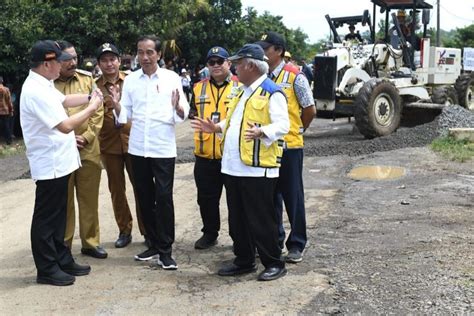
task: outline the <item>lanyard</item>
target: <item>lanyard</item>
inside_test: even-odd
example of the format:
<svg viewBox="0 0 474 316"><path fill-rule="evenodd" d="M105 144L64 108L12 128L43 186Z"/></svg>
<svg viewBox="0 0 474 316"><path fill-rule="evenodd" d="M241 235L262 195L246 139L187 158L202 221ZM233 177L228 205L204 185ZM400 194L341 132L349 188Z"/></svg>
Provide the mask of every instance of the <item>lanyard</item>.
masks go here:
<svg viewBox="0 0 474 316"><path fill-rule="evenodd" d="M211 90L212 96L216 104L216 112L218 109L219 103L221 98L224 93L225 87L227 86L228 82L226 82L221 86L219 86L211 84ZM214 85L217 90L217 100L214 94L214 90L213 87ZM221 88L223 88L222 90L221 92Z"/></svg>

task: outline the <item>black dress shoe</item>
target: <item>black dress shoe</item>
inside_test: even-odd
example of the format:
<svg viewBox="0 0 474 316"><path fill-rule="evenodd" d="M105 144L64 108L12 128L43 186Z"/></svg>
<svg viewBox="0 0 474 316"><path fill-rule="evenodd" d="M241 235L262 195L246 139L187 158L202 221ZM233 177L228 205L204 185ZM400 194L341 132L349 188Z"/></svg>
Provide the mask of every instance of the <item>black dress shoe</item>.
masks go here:
<svg viewBox="0 0 474 316"><path fill-rule="evenodd" d="M47 275L38 274L37 277L37 283L42 284L46 284L58 286L64 286L71 285L75 282L75 277L61 270L59 270L55 272L55 273Z"/></svg>
<svg viewBox="0 0 474 316"><path fill-rule="evenodd" d="M257 269L256 263L250 266L238 266L233 263L228 265L227 265L218 270L218 275L223 276L234 276L248 273L255 272Z"/></svg>
<svg viewBox="0 0 474 316"><path fill-rule="evenodd" d="M74 276L83 276L89 274L91 270L91 267L88 265L80 265L73 261L73 262L67 265L63 266L61 266L62 271Z"/></svg>
<svg viewBox="0 0 474 316"><path fill-rule="evenodd" d="M132 241L132 237L131 234L123 234L121 233L115 243L115 247L118 248L122 248L126 246Z"/></svg>
<svg viewBox="0 0 474 316"><path fill-rule="evenodd" d="M287 274L287 271L285 267L269 267L259 274L258 279L260 281L268 281L275 280Z"/></svg>
<svg viewBox="0 0 474 316"><path fill-rule="evenodd" d="M217 237L207 234L203 234L203 236L196 241L194 247L196 249L207 249L217 244Z"/></svg>
<svg viewBox="0 0 474 316"><path fill-rule="evenodd" d="M96 258L103 259L107 258L108 255L106 251L100 246L98 246L94 248L82 248L81 251L82 254L90 256Z"/></svg>

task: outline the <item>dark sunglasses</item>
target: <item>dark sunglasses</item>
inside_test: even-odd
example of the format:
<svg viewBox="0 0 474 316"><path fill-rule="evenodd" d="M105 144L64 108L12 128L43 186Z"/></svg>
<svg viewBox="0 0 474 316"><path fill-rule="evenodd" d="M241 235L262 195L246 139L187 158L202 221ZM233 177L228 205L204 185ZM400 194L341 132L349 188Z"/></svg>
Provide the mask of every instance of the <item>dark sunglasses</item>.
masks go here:
<svg viewBox="0 0 474 316"><path fill-rule="evenodd" d="M210 66L214 66L215 64L220 65L222 65L223 64L225 60L223 59L216 59L218 60L213 59L212 60L208 60L207 64Z"/></svg>

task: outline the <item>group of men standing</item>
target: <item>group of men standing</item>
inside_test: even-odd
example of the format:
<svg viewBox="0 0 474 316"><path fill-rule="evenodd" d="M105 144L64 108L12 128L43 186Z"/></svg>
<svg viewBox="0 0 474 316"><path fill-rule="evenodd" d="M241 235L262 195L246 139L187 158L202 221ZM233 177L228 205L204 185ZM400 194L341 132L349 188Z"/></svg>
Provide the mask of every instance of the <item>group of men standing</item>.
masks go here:
<svg viewBox="0 0 474 316"><path fill-rule="evenodd" d="M38 282L56 285L72 285L75 276L88 274L91 266L75 264L70 251L75 226L74 192L77 198L79 210L79 228L83 254L98 258L107 258L107 252L100 246L98 203L101 163L106 169L115 217L119 228L119 236L114 246L121 248L131 242L132 217L125 193L125 168L133 185L137 209L137 218L141 234L145 236L147 249L134 257L140 261L155 260L163 269L174 270L179 268L171 253L175 235L174 201L172 196L176 153L175 124L183 121L189 116L194 133L196 163L194 173L203 225L202 235L195 243L195 249L207 249L217 243L220 227L219 201L225 185L229 212L229 229L236 259L218 271L218 275L229 276L256 271L255 257L258 253L265 268L257 279L267 281L286 275L285 262L300 263L307 242L302 175L303 153L303 134L316 113L309 83L299 69L284 63L285 40L279 33L268 32L256 44L247 44L232 56L222 47L212 47L205 58L211 77L201 81L194 86L190 107L183 92L180 78L176 73L158 66L161 55L161 42L155 36L142 36L137 43L137 55L141 68L128 75L119 71L120 53L114 45L105 43L98 48L97 59L103 75L94 82L91 76L77 69L77 52L69 42L38 41L32 49L32 68L24 85L21 100L21 120L30 165L37 187L31 237ZM292 229L286 241L287 256L282 258L285 236L282 218L284 202ZM46 142L50 147L48 151L41 150L39 144ZM47 94L34 83L41 83L51 93ZM230 64L235 64L237 76L231 75ZM54 115L46 115L51 110Z"/></svg>

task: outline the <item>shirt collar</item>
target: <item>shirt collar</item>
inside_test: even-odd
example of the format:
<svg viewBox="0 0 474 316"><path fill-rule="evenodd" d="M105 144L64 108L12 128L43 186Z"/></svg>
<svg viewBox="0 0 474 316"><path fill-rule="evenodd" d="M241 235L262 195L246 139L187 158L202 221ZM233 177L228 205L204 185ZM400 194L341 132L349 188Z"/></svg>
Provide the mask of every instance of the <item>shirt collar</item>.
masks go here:
<svg viewBox="0 0 474 316"><path fill-rule="evenodd" d="M218 85L216 81L211 76L210 81L213 85L214 85L219 87L223 85L227 84L231 82L232 75L230 72L229 75L225 78L223 83L222 85Z"/></svg>
<svg viewBox="0 0 474 316"><path fill-rule="evenodd" d="M121 71L119 71L118 78L116 81L112 82L106 79L103 75L98 79L97 84L100 85L106 85L108 83L114 84L118 81L122 81L124 80L126 75Z"/></svg>
<svg viewBox="0 0 474 316"><path fill-rule="evenodd" d="M53 80L49 80L43 76L31 70L29 72L29 77L30 75L32 79L45 86L53 87L54 86L54 82Z"/></svg>
<svg viewBox="0 0 474 316"><path fill-rule="evenodd" d="M157 68L155 72L154 72L150 78L154 76L155 74L158 78L161 71L162 70L158 64L157 63ZM140 77L144 76L148 77L149 76L144 73L142 68L140 68Z"/></svg>
<svg viewBox="0 0 474 316"><path fill-rule="evenodd" d="M263 74L265 75L263 75L253 82L250 86L244 88L249 92L252 92L258 88L261 84L267 77L267 75Z"/></svg>
<svg viewBox="0 0 474 316"><path fill-rule="evenodd" d="M271 74L272 74L273 77L271 78L275 78L278 77L278 76L285 65L285 63L283 59L278 66L273 70Z"/></svg>

